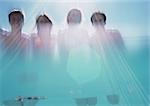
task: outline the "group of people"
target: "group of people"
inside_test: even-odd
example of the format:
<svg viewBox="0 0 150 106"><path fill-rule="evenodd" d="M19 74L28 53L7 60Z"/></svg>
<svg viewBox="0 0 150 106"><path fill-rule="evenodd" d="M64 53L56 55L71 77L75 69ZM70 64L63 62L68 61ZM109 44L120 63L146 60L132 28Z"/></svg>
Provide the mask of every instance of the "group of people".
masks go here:
<svg viewBox="0 0 150 106"><path fill-rule="evenodd" d="M2 50L6 49L8 50L12 48L13 48L14 51L14 48L21 49L25 49L30 46L32 46L33 51L35 50L35 52L40 52L36 50L41 48L43 53L45 50L51 52L56 48L56 45L61 47L64 46L68 49L68 47L66 46L74 45L74 41L75 42L80 45L81 44L86 41L90 44L92 44L93 40L100 40L96 38L99 36L92 36L92 38L89 38L87 31L83 31L82 28L79 28L80 22L81 24L82 16L81 11L77 9L73 9L68 13L67 20L68 28L77 30L75 28L75 27L79 29L80 29L81 32L74 31L77 33L78 33L75 37L71 34L74 33L72 29L70 35L66 37L64 36L59 36L59 34L58 34L57 38L52 37L51 32L52 26L53 28L53 23L49 17L45 14L42 14L37 17L36 20L37 33L32 33L31 36L29 36L22 32L22 30L24 23L24 16L22 12L17 10L12 11L8 16L9 22L11 26L11 31L9 32L5 30L1 29L0 28L0 33L1 45L4 45L4 49ZM116 30L106 30L104 26L105 26L106 22L106 17L104 13L98 12L96 12L92 14L91 19L91 23L100 34L102 33L105 34L107 33L107 39L109 42L108 38L113 40L116 44L117 46L121 46L123 45L123 41L121 36L119 32ZM70 44L67 43L71 42L70 43Z"/></svg>
<svg viewBox="0 0 150 106"><path fill-rule="evenodd" d="M37 17L35 22L36 24L37 32L33 33L29 36L21 31L24 24L24 16L22 12L18 10L13 11L9 13L8 17L11 28L11 32L1 29L0 30L0 43L2 55L1 54L2 63L6 66L4 69L8 70L8 64L12 64L12 60L18 56L22 58L27 56L34 60L34 65L32 63L32 70L36 71L39 70L39 79L41 79L41 83L39 80L39 86L48 87L47 89L51 90L48 85L51 83L54 83L53 80L48 79L49 75L51 75L51 78L56 77L56 79L59 78L65 79L64 84L66 84L68 79L66 75L70 75L70 79L74 79L74 83L78 83L79 88L87 83L97 79L106 69L101 68L102 65L110 65L106 63L113 53L118 53L118 51L124 49L124 43L120 33L116 30L109 30L105 29L106 19L106 15L101 12L94 12L91 17L91 22L95 30L95 31L90 38L88 32L81 27L82 15L80 10L76 9L71 9L68 14L67 19L68 28L64 30L59 32L57 36L53 36L51 32L53 27L53 23L50 18L46 14L42 14ZM60 70L55 77L54 73L54 68L52 68L54 65L48 66L49 64L47 63L54 62L57 57L57 59L60 67L56 70ZM13 71L7 71L2 74L7 76L7 72L14 73ZM44 71L46 64L48 67L46 67L48 71ZM63 70L69 74L64 75L64 72L61 71ZM63 86L63 84L58 81L58 84ZM31 77L37 77L34 75L28 75ZM75 95L73 90L71 91L72 95ZM2 78L7 81L8 77ZM33 80L37 80L36 78L30 79ZM33 65L37 68L33 68ZM45 80L49 80L46 83ZM67 85L71 87L71 84ZM7 57L9 59L6 61ZM55 60L48 61L52 59ZM52 85L57 85L56 83ZM8 93L5 88L6 93ZM23 66L18 66L21 67Z"/></svg>

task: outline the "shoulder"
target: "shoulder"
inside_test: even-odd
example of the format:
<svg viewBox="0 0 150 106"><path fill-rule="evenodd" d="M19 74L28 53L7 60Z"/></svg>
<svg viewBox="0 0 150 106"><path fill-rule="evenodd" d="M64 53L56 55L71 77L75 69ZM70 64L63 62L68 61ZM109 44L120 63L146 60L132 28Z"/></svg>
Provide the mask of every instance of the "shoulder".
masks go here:
<svg viewBox="0 0 150 106"><path fill-rule="evenodd" d="M120 32L118 31L120 30L114 29L109 29L108 28L107 33L112 39L121 40L122 40L122 36Z"/></svg>
<svg viewBox="0 0 150 106"><path fill-rule="evenodd" d="M30 36L33 37L37 37L38 36L37 33L31 33Z"/></svg>
<svg viewBox="0 0 150 106"><path fill-rule="evenodd" d="M107 32L107 34L113 37L121 37L121 32L120 34L119 30L115 29L109 29L105 31Z"/></svg>
<svg viewBox="0 0 150 106"><path fill-rule="evenodd" d="M21 40L25 42L29 42L30 41L30 37L28 33L22 33L21 38Z"/></svg>
<svg viewBox="0 0 150 106"><path fill-rule="evenodd" d="M119 30L115 29L106 29L106 32L110 34L119 34L120 33Z"/></svg>
<svg viewBox="0 0 150 106"><path fill-rule="evenodd" d="M6 37L7 36L9 32L5 29L4 28L0 28L0 37Z"/></svg>
<svg viewBox="0 0 150 106"><path fill-rule="evenodd" d="M121 34L118 30L114 29L110 29L112 30L108 30L109 35L114 42L115 43L119 46L120 46L124 48L125 47L123 38Z"/></svg>
<svg viewBox="0 0 150 106"><path fill-rule="evenodd" d="M31 33L30 35L30 39L33 40L37 38L38 38L38 37L37 33Z"/></svg>
<svg viewBox="0 0 150 106"><path fill-rule="evenodd" d="M30 39L30 35L27 33L23 32L21 36L23 37L21 38Z"/></svg>

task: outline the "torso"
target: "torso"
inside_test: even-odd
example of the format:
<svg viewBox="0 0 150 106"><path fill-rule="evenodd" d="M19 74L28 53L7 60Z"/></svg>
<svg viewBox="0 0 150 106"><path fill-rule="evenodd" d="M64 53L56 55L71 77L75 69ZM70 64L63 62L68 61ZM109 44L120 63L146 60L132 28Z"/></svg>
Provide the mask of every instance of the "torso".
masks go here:
<svg viewBox="0 0 150 106"><path fill-rule="evenodd" d="M36 35L37 36L34 36L31 38L32 42L32 44L31 42L33 54L50 54L50 55L54 53L55 45L55 38L49 37L47 37L49 38L45 40L47 41L41 40L41 38Z"/></svg>
<svg viewBox="0 0 150 106"><path fill-rule="evenodd" d="M24 36L28 36L25 34L20 35L22 36L16 37L11 35L11 33L8 33L6 37L4 39L2 43L3 47L3 49L4 49L6 54L11 54L9 53L18 54L16 53L22 54L24 54L28 51L26 51L28 47L29 43L29 39Z"/></svg>

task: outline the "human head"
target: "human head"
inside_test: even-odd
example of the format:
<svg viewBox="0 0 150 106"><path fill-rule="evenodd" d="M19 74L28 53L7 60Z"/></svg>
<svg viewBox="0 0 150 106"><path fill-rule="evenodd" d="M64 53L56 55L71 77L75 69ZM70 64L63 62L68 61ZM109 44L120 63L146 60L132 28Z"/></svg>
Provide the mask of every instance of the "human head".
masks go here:
<svg viewBox="0 0 150 106"><path fill-rule="evenodd" d="M103 26L106 24L106 15L104 13L100 12L94 12L91 17L91 21L94 26L100 25Z"/></svg>
<svg viewBox="0 0 150 106"><path fill-rule="evenodd" d="M71 9L68 14L67 17L67 22L69 25L72 24L80 24L81 22L81 17L82 19L81 12L81 11L77 9Z"/></svg>
<svg viewBox="0 0 150 106"><path fill-rule="evenodd" d="M24 23L24 16L22 12L23 11L15 10L11 12L10 12L8 16L9 22L11 26L12 27L18 29L18 28L21 29Z"/></svg>
<svg viewBox="0 0 150 106"><path fill-rule="evenodd" d="M52 27L53 23L52 25L52 22L46 14L42 14L44 15L39 15L36 20L37 29L39 32L42 28L43 29L47 27L49 30L50 31Z"/></svg>

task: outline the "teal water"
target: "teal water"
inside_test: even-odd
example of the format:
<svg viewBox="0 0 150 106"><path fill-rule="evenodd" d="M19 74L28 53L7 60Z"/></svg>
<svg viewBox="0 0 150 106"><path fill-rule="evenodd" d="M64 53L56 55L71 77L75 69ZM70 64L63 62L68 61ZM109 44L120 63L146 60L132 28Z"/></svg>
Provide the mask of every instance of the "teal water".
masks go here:
<svg viewBox="0 0 150 106"><path fill-rule="evenodd" d="M140 49L133 53L127 52L124 54L118 54L121 52L115 52L111 51L113 56L107 56L106 63L110 66L106 67L104 62L102 62L102 57L95 56L95 52L92 51L91 56L93 58L87 58L91 61L86 60L82 54L75 56L76 51L73 52L68 61L63 60L58 62L53 60L53 58L46 55L39 56L31 59L29 59L22 57L15 57L11 58L11 56L2 57L1 66L1 73L0 71L1 79L1 85L0 89L1 91L0 96L1 102L11 100L9 101L13 101L17 96L26 96L24 97L33 96L44 96L48 98L44 100L39 100L36 104L39 106L76 106L75 98L80 98L97 97L97 106L111 106L110 102L107 100L107 96L115 94L115 95L119 96L119 103L115 106L148 106L148 92L149 88L148 81L148 44L147 40L144 40ZM30 106L31 103L25 102L25 106ZM68 70L73 70L71 72ZM110 62L113 61L113 64ZM83 65L86 63L86 66Z"/></svg>

